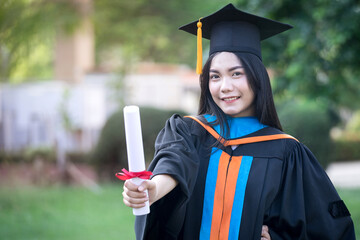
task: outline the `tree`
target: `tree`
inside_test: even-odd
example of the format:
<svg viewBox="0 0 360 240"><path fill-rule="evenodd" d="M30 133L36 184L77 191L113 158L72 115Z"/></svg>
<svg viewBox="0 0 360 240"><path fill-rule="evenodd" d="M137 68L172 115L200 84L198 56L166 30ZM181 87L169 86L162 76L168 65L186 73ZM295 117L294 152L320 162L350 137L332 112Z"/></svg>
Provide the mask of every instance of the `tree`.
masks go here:
<svg viewBox="0 0 360 240"><path fill-rule="evenodd" d="M99 63L110 56L117 61L121 60L126 63L134 59L148 60L161 62L186 63L195 64L196 43L195 38L186 34L182 34L177 30L179 26L195 19L200 15L205 14L217 8L222 4L215 0L209 0L205 5L202 0L182 1L154 0L145 1L141 0L127 1L93 0L92 20L95 27L96 49L97 62ZM38 78L45 71L52 69L53 48L56 31L64 30L70 33L78 26L82 14L77 6L82 0L1 0L0 5L0 71L3 81L8 81L18 74L19 70L25 71L23 65L27 65L25 76ZM51 74L47 73L48 79ZM33 54L38 52L42 54Z"/></svg>
<svg viewBox="0 0 360 240"><path fill-rule="evenodd" d="M360 3L355 0L343 0L339 1L329 0L302 0L298 1L284 0L269 1L261 0L252 1L238 0L238 6L280 21L291 24L295 27L288 32L266 41L263 48L264 56L264 62L269 64L276 71L275 92L278 96L286 93L290 95L301 95L312 99L319 98L331 105L355 109L360 107L360 102L356 100L360 94L359 76L360 72L360 27Z"/></svg>
<svg viewBox="0 0 360 240"><path fill-rule="evenodd" d="M107 52L112 51L117 57L121 56L125 56L125 61L130 57L148 61L180 63L186 63L194 65L196 61L196 38L181 32L177 29L181 26L222 6L222 4L215 0L208 0L205 5L203 0L181 1L155 0L115 1L94 0L94 19L96 35L96 44L98 57L101 57L101 52Z"/></svg>
<svg viewBox="0 0 360 240"><path fill-rule="evenodd" d="M24 59L26 59L34 53L34 50L40 47L43 52L39 58L47 58L46 54L51 54L52 50L52 45L56 30L59 29L69 32L73 31L79 22L79 14L74 2L69 0L56 0L52 1L42 0L2 0L0 3L0 82L8 81L20 65L25 63ZM33 69L26 73L32 77L38 77L45 68L52 68L52 58L48 57L45 62L39 62L45 66L31 65Z"/></svg>

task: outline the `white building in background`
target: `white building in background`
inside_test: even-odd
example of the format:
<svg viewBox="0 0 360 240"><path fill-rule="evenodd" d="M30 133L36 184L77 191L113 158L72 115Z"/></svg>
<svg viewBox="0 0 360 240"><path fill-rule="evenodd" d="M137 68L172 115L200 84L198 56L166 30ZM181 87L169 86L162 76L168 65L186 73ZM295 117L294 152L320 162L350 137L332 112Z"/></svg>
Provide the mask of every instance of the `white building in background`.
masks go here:
<svg viewBox="0 0 360 240"><path fill-rule="evenodd" d="M1 86L0 94L1 104L0 111L2 117L0 121L0 149L7 151L14 151L27 148L50 147L54 147L60 145L70 151L87 151L92 148L97 137L98 131L103 125L106 119L105 108L105 89L101 86L94 84L79 84L71 86L64 82L54 81L50 81L12 86L6 85ZM63 117L67 117L70 121L71 131L67 131Z"/></svg>
<svg viewBox="0 0 360 240"><path fill-rule="evenodd" d="M114 81L120 81L114 74L92 74L86 76L82 82L70 84L63 81L53 81L0 86L0 150L15 151L28 148L51 147L63 148L65 151L86 152L93 148L107 119L119 106L113 94L117 94L112 88ZM194 72L182 66L164 65L146 63L140 64L135 72L124 78L124 93L123 100L126 105L148 106L170 110L181 110L192 114L196 113L199 93L198 78ZM66 128L64 117L68 118L70 130Z"/></svg>
<svg viewBox="0 0 360 240"><path fill-rule="evenodd" d="M135 73L128 76L125 80L125 85L126 89L125 96L125 103L129 105L133 104L141 106L151 106L163 109L172 110L181 110L193 114L197 113L197 108L200 90L198 80L198 76L195 72L184 66L163 64L146 63L142 63L138 65Z"/></svg>

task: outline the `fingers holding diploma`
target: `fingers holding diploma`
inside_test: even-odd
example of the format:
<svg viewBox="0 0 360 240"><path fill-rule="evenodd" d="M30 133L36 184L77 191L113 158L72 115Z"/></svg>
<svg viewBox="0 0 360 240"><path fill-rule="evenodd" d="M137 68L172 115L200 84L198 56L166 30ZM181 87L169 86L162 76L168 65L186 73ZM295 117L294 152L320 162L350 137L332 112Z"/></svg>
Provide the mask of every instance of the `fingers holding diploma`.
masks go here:
<svg viewBox="0 0 360 240"><path fill-rule="evenodd" d="M149 200L150 205L158 200L164 196L176 187L178 183L175 179L168 175L156 175L150 180L145 180L138 186L129 180L125 181L124 186L123 197L123 201L125 205L133 208L140 208L145 206L145 202ZM145 191L148 190L148 196L147 198Z"/></svg>
<svg viewBox="0 0 360 240"><path fill-rule="evenodd" d="M154 197L156 194L156 184L152 180L148 180L144 181L138 186L129 180L126 180L124 184L124 190L122 194L123 196L123 201L126 206L133 208L140 208L145 206L145 202L149 201L150 199L150 205L153 201ZM146 190L148 190L148 193L149 197L147 197Z"/></svg>

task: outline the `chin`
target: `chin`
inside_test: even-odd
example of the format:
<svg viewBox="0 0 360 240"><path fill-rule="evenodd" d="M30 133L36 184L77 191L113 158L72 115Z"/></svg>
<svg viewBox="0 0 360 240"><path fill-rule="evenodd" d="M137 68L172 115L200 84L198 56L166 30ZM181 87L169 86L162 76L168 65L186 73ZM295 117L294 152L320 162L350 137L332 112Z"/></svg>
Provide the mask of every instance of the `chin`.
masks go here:
<svg viewBox="0 0 360 240"><path fill-rule="evenodd" d="M224 112L225 114L231 117L235 117L241 115L241 113L237 112Z"/></svg>
<svg viewBox="0 0 360 240"><path fill-rule="evenodd" d="M237 112L227 111L229 112L224 112L225 114L231 117L248 117L253 116L255 115L247 112Z"/></svg>

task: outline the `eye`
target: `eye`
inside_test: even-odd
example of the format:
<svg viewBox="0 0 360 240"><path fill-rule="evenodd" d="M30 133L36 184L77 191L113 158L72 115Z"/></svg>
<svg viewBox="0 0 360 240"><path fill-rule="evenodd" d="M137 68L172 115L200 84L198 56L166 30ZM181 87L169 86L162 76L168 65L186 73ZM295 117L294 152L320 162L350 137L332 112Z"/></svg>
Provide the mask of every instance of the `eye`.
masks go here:
<svg viewBox="0 0 360 240"><path fill-rule="evenodd" d="M211 74L210 76L210 80L216 80L220 78L218 74Z"/></svg>
<svg viewBox="0 0 360 240"><path fill-rule="evenodd" d="M235 77L239 77L243 75L244 75L244 73L240 71L237 71L233 73L234 78Z"/></svg>

